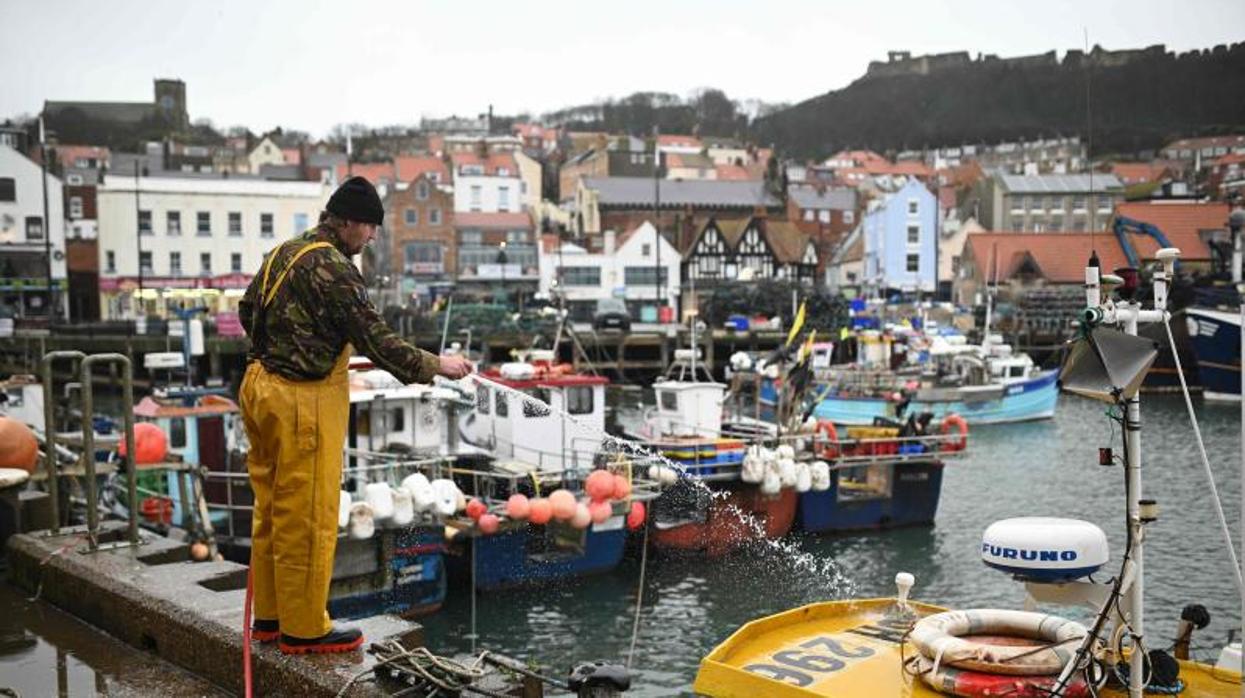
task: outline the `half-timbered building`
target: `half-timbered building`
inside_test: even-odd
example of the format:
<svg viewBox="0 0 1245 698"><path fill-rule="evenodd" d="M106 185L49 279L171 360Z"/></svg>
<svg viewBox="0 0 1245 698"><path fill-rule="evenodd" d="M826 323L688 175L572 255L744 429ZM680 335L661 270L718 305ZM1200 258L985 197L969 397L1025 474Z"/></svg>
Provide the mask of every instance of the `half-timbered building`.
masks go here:
<svg viewBox="0 0 1245 698"><path fill-rule="evenodd" d="M708 291L724 283L773 279L791 279L810 284L814 282L818 265L818 255L814 239L789 221L761 216L738 218L709 218L685 251L682 273L684 294L684 308L696 308L698 299L690 294L690 285L695 284L698 293Z"/></svg>

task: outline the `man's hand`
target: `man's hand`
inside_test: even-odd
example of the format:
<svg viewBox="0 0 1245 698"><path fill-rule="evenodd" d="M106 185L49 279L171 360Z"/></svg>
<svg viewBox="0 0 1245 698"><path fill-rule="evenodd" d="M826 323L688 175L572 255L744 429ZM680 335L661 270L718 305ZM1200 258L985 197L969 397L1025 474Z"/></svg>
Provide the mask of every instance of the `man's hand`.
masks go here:
<svg viewBox="0 0 1245 698"><path fill-rule="evenodd" d="M460 379L468 375L474 371L474 367L471 362L461 356L451 356L443 355L439 357L439 367L438 371L439 375L454 380Z"/></svg>

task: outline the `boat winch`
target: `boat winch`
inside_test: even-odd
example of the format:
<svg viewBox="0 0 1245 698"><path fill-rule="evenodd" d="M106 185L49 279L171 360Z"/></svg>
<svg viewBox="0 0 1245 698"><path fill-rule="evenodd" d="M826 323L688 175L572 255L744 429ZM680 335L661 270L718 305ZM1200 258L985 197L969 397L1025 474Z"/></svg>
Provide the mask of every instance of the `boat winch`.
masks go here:
<svg viewBox="0 0 1245 698"><path fill-rule="evenodd" d="M1057 583L1070 581L1090 575L1102 567L1109 559L1109 548L1105 534L1098 526L1082 520L1046 517L1020 517L998 521L990 525L983 534L981 552L983 561L989 566L1013 575L1020 580L1041 583Z"/></svg>

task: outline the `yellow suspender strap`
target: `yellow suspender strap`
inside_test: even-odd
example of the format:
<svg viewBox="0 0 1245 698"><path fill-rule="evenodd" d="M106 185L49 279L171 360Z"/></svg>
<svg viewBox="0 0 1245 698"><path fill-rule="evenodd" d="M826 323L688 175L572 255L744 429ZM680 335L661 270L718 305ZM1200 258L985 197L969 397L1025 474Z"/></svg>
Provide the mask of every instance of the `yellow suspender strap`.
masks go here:
<svg viewBox="0 0 1245 698"><path fill-rule="evenodd" d="M300 258L307 253L316 249L329 247L333 246L327 242L321 241L308 244L298 251L280 273L270 289L268 288L269 275L272 263L277 255L276 250L271 254L265 266L263 283L261 289L261 296L262 300L261 307L265 307L270 303L286 277L289 271Z"/></svg>

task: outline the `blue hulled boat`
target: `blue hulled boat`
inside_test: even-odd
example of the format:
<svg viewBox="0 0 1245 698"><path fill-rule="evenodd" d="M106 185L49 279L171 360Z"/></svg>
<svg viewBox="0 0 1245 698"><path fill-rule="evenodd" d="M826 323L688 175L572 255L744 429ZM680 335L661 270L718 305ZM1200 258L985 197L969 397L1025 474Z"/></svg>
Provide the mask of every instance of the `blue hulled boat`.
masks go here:
<svg viewBox="0 0 1245 698"><path fill-rule="evenodd" d="M1189 307L1185 311L1189 338L1196 356L1198 373L1204 390L1204 399L1234 401L1241 399L1241 363L1240 344L1241 320L1238 312L1195 307Z"/></svg>

